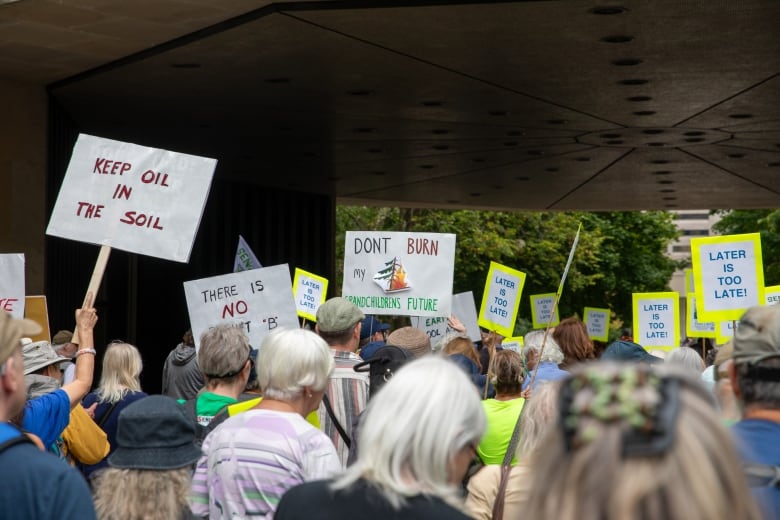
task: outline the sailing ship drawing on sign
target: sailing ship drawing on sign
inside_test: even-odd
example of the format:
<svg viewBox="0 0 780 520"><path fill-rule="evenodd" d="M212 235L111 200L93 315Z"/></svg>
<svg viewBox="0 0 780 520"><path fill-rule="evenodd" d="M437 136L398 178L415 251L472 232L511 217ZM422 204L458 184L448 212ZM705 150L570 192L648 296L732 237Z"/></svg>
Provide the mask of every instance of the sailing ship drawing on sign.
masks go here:
<svg viewBox="0 0 780 520"><path fill-rule="evenodd" d="M374 282L381 287L385 293L390 293L408 290L412 287L406 271L399 257L393 257L393 259L385 263L384 268L380 269L373 277Z"/></svg>

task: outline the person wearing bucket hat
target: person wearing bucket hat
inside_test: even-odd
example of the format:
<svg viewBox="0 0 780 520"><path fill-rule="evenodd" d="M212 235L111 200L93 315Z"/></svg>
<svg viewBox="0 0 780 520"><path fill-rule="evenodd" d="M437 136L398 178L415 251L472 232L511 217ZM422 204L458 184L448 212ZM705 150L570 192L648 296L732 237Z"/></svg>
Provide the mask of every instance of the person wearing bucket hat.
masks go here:
<svg viewBox="0 0 780 520"><path fill-rule="evenodd" d="M40 333L41 327L31 320L15 319L4 311L0 311L0 467L5 468L0 474L0 518L29 519L53 519L64 518L95 519L95 514L88 487L76 470L40 450L11 422L12 418L22 413L25 406L24 366L20 339L25 336L30 336Z"/></svg>
<svg viewBox="0 0 780 520"><path fill-rule="evenodd" d="M109 467L100 472L94 480L94 498L98 519L157 520L195 518L190 511L187 500L191 482L192 467L202 454L201 449L195 445L195 426L182 407L172 398L161 395L151 395L138 400L127 406L119 415L116 450L108 457Z"/></svg>
<svg viewBox="0 0 780 520"><path fill-rule="evenodd" d="M733 340L732 364L727 368L735 395L743 406L743 418L731 428L754 495L763 509L766 518L780 518L780 485L777 480L780 475L780 389L780 305L753 307L747 310L738 323Z"/></svg>
<svg viewBox="0 0 780 520"><path fill-rule="evenodd" d="M365 409L369 392L369 377L367 372L355 372L354 367L364 360L357 354L364 315L360 309L346 298L335 297L328 300L317 309L315 330L328 344L335 363L335 367L330 377L325 397L317 412L322 431L332 440L344 468L348 464L349 450L352 443L353 431L358 415Z"/></svg>

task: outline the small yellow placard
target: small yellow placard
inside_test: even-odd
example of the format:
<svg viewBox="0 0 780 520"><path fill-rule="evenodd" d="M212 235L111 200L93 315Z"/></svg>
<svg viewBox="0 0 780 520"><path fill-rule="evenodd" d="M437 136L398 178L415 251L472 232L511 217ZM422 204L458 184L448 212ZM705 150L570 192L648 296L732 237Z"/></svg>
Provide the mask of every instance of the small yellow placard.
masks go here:
<svg viewBox="0 0 780 520"><path fill-rule="evenodd" d="M526 274L522 272L495 262L491 262L487 278L478 320L478 325L491 331L495 331L505 337L512 337L514 330L514 325L517 317L521 295L525 280Z"/></svg>
<svg viewBox="0 0 780 520"><path fill-rule="evenodd" d="M293 282L293 292L298 316L316 323L316 313L320 305L325 301L327 292L328 280L325 278L308 272L296 267Z"/></svg>

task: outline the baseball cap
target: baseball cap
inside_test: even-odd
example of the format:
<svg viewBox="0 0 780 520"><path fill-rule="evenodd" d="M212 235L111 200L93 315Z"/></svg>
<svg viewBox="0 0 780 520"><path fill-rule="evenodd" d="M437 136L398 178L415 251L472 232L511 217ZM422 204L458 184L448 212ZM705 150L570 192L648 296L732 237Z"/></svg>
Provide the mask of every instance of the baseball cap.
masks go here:
<svg viewBox="0 0 780 520"><path fill-rule="evenodd" d="M780 357L780 306L776 305L769 306L758 306L749 308L740 320L733 339L733 357L735 365L748 364L755 364L772 357Z"/></svg>
<svg viewBox="0 0 780 520"><path fill-rule="evenodd" d="M389 324L383 323L374 317L372 316L366 316L362 321L362 326L360 336L360 340L368 338L377 332L389 330L390 326Z"/></svg>
<svg viewBox="0 0 780 520"><path fill-rule="evenodd" d="M39 334L42 330L39 324L34 321L26 319L19 319L13 318L10 314L5 311L0 311L0 363L3 363L12 356L16 348L20 347L20 340L24 337Z"/></svg>
<svg viewBox="0 0 780 520"><path fill-rule="evenodd" d="M348 300L342 297L335 297L328 300L319 307L316 314L318 329L323 332L336 332L345 331L359 322L364 319L364 314L358 307Z"/></svg>

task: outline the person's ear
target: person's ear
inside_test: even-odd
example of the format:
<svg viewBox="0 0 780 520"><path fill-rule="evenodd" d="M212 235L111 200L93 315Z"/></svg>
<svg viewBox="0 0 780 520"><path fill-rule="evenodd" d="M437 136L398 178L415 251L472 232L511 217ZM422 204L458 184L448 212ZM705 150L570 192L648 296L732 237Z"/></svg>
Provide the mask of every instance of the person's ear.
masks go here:
<svg viewBox="0 0 780 520"><path fill-rule="evenodd" d="M738 384L737 379L737 368L734 362L728 364L728 370L729 380L731 384L734 395L741 400L741 391Z"/></svg>

